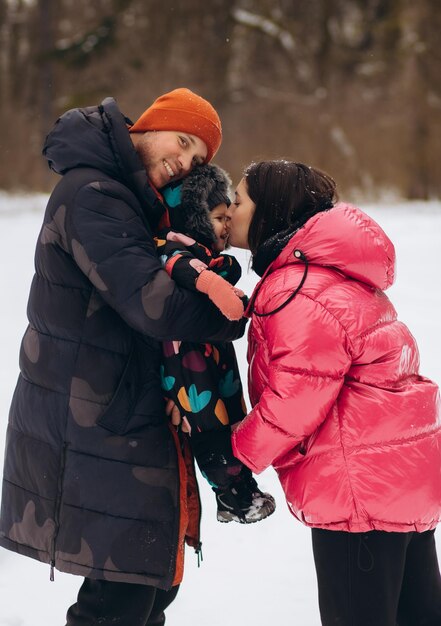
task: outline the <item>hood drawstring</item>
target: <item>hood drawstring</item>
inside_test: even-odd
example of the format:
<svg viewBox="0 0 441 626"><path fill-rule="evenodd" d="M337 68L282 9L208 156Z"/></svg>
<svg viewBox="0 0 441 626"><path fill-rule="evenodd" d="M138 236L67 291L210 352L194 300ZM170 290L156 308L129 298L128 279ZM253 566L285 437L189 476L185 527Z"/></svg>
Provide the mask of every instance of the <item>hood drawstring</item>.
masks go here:
<svg viewBox="0 0 441 626"><path fill-rule="evenodd" d="M249 307L250 313L255 315L259 317L263 317L271 315L277 313L293 300L302 287L305 282L308 273L308 269L309 263L307 258L301 250L295 249L292 255L304 262L305 266L303 275L301 280L299 284L293 293L288 297L286 301L274 309L268 312L264 313L258 313L254 308L254 304L261 287L262 287L264 281L263 279L261 283L254 294L251 302Z"/></svg>

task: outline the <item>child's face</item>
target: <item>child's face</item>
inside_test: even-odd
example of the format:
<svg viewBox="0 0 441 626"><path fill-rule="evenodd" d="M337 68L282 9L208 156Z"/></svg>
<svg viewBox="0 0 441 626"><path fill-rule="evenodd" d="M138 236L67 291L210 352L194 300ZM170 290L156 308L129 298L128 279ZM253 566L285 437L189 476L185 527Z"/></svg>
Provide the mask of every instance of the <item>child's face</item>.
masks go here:
<svg viewBox="0 0 441 626"><path fill-rule="evenodd" d="M227 205L224 203L218 205L210 211L210 218L217 239L213 245L213 250L217 252L222 252L225 248L228 240L227 223L228 218L227 213Z"/></svg>

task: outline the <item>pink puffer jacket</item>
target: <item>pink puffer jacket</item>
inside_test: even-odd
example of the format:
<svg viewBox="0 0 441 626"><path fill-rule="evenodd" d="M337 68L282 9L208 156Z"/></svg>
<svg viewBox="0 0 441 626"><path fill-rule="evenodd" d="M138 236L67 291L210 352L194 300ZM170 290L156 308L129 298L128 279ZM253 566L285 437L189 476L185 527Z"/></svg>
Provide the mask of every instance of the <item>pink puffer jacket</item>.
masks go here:
<svg viewBox="0 0 441 626"><path fill-rule="evenodd" d="M394 247L382 230L369 216L351 205L340 203L329 211L315 215L292 238L269 268L256 288L249 337L249 389L253 408L233 434L234 454L257 474L272 464L278 473L291 512L307 526L354 532L375 530L398 531L424 531L437 526L441 511L441 433L438 386L418 374L419 354L414 338L405 325L398 321L394 307L383 292L394 280ZM300 284L307 265L293 254L299 250L309 262L306 280L296 296L278 312L260 318L256 313L268 313L284 303Z"/></svg>

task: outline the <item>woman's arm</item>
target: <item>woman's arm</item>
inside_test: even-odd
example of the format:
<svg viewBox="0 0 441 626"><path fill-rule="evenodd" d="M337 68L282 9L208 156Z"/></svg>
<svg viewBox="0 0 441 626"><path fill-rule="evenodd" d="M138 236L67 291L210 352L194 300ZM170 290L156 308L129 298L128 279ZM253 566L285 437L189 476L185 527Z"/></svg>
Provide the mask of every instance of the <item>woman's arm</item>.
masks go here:
<svg viewBox="0 0 441 626"><path fill-rule="evenodd" d="M255 472L261 472L278 458L292 450L317 429L327 417L339 394L346 374L351 364L350 347L346 333L341 325L322 305L299 293L294 301L277 313L252 323L260 324L269 353L269 365L265 375L266 385L253 409L233 432L233 451L238 458Z"/></svg>

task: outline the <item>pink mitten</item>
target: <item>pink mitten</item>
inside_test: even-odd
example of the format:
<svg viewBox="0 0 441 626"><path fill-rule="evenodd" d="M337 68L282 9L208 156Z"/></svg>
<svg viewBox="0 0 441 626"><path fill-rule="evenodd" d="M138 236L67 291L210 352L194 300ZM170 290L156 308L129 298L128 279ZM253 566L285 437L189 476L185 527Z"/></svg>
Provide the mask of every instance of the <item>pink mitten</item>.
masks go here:
<svg viewBox="0 0 441 626"><path fill-rule="evenodd" d="M239 320L243 316L244 310L244 305L233 286L219 275L209 270L203 270L200 274L196 281L196 289L201 292L207 294L210 299L229 320Z"/></svg>
<svg viewBox="0 0 441 626"><path fill-rule="evenodd" d="M182 243L185 246L191 246L196 243L196 241L188 236L181 233L177 233L173 231L169 231L166 236L167 241Z"/></svg>

